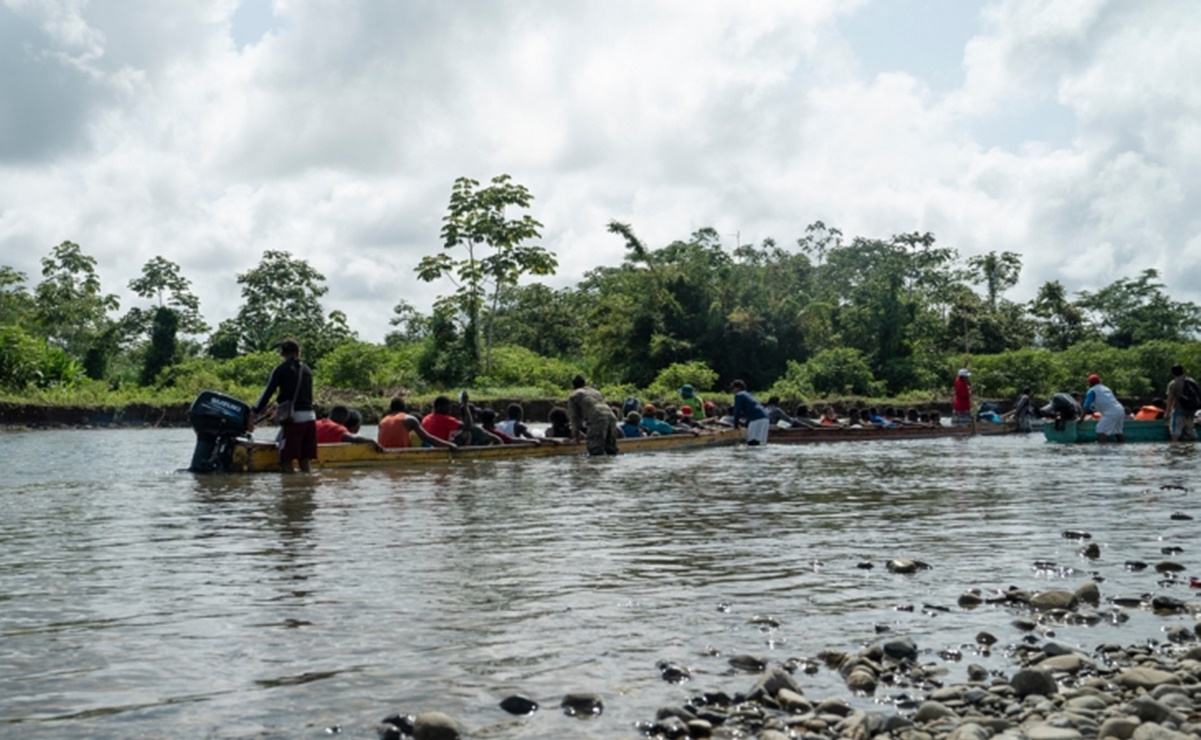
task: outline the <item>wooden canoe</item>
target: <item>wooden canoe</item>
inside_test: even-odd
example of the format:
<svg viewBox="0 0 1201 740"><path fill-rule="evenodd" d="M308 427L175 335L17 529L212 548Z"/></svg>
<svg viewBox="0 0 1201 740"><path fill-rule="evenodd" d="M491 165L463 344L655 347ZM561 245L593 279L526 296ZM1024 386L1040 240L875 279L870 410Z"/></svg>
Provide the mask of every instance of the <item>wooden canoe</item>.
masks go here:
<svg viewBox="0 0 1201 740"><path fill-rule="evenodd" d="M1074 421L1068 420L1054 421L1047 419L1043 427L1044 436L1048 441L1060 443L1097 443L1096 421ZM1167 422L1163 420L1137 421L1128 419L1123 422L1123 432L1126 442L1170 442L1170 435Z"/></svg>
<svg viewBox="0 0 1201 740"><path fill-rule="evenodd" d="M515 444L461 447L452 452L441 448L415 448L375 451L370 445L345 443L318 446L318 458L312 462L313 469L336 468L391 468L437 464L451 464L462 461L511 459L576 455L586 454L585 444L564 442L560 444L546 443ZM623 454L711 447L734 444L745 438L744 430L726 429L698 434L678 434L619 440L619 449ZM239 440L235 443L230 472L279 472L277 448L275 442Z"/></svg>
<svg viewBox="0 0 1201 740"><path fill-rule="evenodd" d="M977 422L974 429L971 425L953 426L931 425L902 425L890 428L880 427L853 428L839 427L824 427L812 428L796 427L788 428L772 427L769 432L769 443L793 444L808 443L907 440L967 437L975 435L1007 434L1016 431L1016 425L1005 423Z"/></svg>

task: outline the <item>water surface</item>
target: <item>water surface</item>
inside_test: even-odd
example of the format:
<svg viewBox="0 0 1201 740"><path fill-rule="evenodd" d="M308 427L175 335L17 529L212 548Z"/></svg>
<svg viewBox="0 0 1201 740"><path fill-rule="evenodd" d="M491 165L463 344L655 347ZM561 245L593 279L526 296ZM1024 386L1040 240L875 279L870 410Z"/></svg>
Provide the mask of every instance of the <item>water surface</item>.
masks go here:
<svg viewBox="0 0 1201 740"><path fill-rule="evenodd" d="M1155 571L1129 572L1125 560L1162 561L1161 547L1184 547L1174 558L1196 573L1197 522L1170 518L1177 511L1201 516L1191 484L1199 459L1193 446L1058 447L1032 436L664 452L602 460L582 458L476 462L409 470L328 472L309 476L197 476L176 471L190 460L193 438L189 430L0 431L0 735L26 737L330 737L375 737L375 723L391 712L443 711L459 719L474 738L637 737L633 724L702 690L747 690L755 677L732 674L725 660L733 653L756 652L776 661L814 657L821 649L857 650L884 629L914 638L930 662L946 649L960 649L965 658L947 665L955 680L969 661L1011 671L1002 650L979 656L971 645L982 628L1011 645L1023 636L1010 622L1026 613L995 606L966 611L955 604L964 588L1073 588L1096 574L1105 597L1161 593L1189 600L1188 582L1162 585ZM1192 619L1127 609L1128 622L1054 628L1056 639L1090 650L1102 641L1143 642ZM566 691L597 691L607 705L603 716L585 722L564 716L556 705ZM837 674L798 675L808 697L848 696ZM521 691L544 705L530 718L512 718L497 707L501 697ZM661 659L689 665L695 678L681 687L662 682L654 665ZM1088 529L1103 551L1098 561L1081 558L1063 530ZM882 565L892 557L915 557L934 566L913 576L890 575ZM757 614L779 619L778 630L748 623ZM889 698L882 694L852 699L863 707Z"/></svg>

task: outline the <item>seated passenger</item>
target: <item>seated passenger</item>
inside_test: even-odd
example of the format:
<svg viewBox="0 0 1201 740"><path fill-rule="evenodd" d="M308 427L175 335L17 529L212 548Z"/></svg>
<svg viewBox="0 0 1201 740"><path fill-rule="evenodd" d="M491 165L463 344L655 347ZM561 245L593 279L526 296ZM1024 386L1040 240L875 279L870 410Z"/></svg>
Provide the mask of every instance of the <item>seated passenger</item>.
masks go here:
<svg viewBox="0 0 1201 740"><path fill-rule="evenodd" d="M567 410L561 407L555 407L550 410L548 417L549 427L544 431L544 436L548 438L570 438L572 435L569 416Z"/></svg>
<svg viewBox="0 0 1201 740"><path fill-rule="evenodd" d="M679 408L679 417L677 425L693 429L703 428L705 426L695 419L692 407L687 405Z"/></svg>
<svg viewBox="0 0 1201 740"><path fill-rule="evenodd" d="M768 400L763 409L767 412L769 426L779 426L781 421L788 427L793 426L793 417L786 413L780 406L780 400L778 396L772 395Z"/></svg>
<svg viewBox="0 0 1201 740"><path fill-rule="evenodd" d="M480 412L480 419L481 425L484 430L497 438L504 444L510 444L515 442L515 438L498 428L496 420L497 416L496 412L492 409L482 409Z"/></svg>
<svg viewBox="0 0 1201 740"><path fill-rule="evenodd" d="M1151 400L1150 404L1140 407L1134 416L1134 420L1159 420L1165 418L1165 403L1163 399L1158 397Z"/></svg>
<svg viewBox="0 0 1201 740"><path fill-rule="evenodd" d="M827 405L823 411L820 420L820 424L823 426L840 426L835 409L832 405Z"/></svg>
<svg viewBox="0 0 1201 740"><path fill-rule="evenodd" d="M442 395L434 399L432 412L422 418L421 425L428 433L439 439L460 444L470 444L470 435L462 435L463 420L451 415L451 401L449 397Z"/></svg>
<svg viewBox="0 0 1201 740"><path fill-rule="evenodd" d="M424 429L417 417L407 414L405 403L402 398L395 397L390 400L389 414L380 420L378 430L378 442L384 449L399 449L421 446L422 441L429 445L453 450L457 447L451 442L437 438Z"/></svg>
<svg viewBox="0 0 1201 740"><path fill-rule="evenodd" d="M347 420L345 425L347 429L351 434L358 435L361 430L362 422L362 416L360 412L354 409L349 409Z"/></svg>
<svg viewBox="0 0 1201 740"><path fill-rule="evenodd" d="M652 404L647 404L644 408L639 426L650 436L659 435L669 435L675 432L675 428L657 417L657 408Z"/></svg>
<svg viewBox="0 0 1201 740"><path fill-rule="evenodd" d="M341 443L368 444L378 451L382 451L378 443L374 440L351 433L345 425L350 416L350 411L345 405L336 405L331 408L329 417L317 420L316 427L318 444L334 444Z"/></svg>
<svg viewBox="0 0 1201 740"><path fill-rule="evenodd" d="M638 411L629 411L625 417L625 421L617 427L624 438L638 438L644 436L643 432L640 426L641 416Z"/></svg>
<svg viewBox="0 0 1201 740"><path fill-rule="evenodd" d="M496 428L516 441L526 440L541 443L543 439L534 436L527 425L523 422L524 410L520 404L512 403L506 409L506 420L496 423Z"/></svg>

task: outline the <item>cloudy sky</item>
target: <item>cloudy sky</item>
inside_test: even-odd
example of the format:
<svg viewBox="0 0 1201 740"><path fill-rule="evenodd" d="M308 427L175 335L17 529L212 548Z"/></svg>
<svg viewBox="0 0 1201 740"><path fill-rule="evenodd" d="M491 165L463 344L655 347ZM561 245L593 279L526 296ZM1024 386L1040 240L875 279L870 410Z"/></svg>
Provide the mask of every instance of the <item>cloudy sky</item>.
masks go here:
<svg viewBox="0 0 1201 740"><path fill-rule="evenodd" d="M654 248L711 225L730 246L770 238L791 245L815 219L861 237L927 230L965 257L1008 249L1024 256L1022 282L1008 297L1028 300L1046 280L1060 280L1071 290L1094 289L1150 267L1160 269L1174 299L1201 301L1201 3L1182 0L488 0L0 0L0 262L39 278L39 260L65 239L97 258L105 289L122 295L122 310L139 303L125 286L155 254L174 260L192 281L211 324L234 314L241 300L235 275L254 267L265 249L288 250L328 277L327 309L342 309L363 339L380 340L401 297L423 310L450 285L418 283L412 270L421 256L441 250L439 231L454 178L509 174L536 197L531 214L545 225L542 243L560 257L556 286L572 285L592 266L620 263L623 243L604 229L611 219L627 222Z"/></svg>

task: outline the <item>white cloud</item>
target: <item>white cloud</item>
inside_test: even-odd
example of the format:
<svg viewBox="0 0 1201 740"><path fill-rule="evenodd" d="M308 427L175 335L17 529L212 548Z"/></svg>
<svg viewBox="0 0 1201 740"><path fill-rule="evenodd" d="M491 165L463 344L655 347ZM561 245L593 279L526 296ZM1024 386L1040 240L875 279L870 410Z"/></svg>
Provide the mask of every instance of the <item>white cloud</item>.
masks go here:
<svg viewBox="0 0 1201 740"><path fill-rule="evenodd" d="M628 222L654 247L712 225L730 245L772 237L787 246L818 218L852 237L930 230L966 256L993 250L1019 251L1026 267L1014 298L1029 298L1045 280L1061 279L1070 290L1093 289L1151 266L1161 268L1175 299L1199 300L1195 251L1201 228L1193 203L1201 192L1201 92L1190 78L1201 65L1201 6L1162 0L1016 0L981 4L976 35L962 38L961 78L939 69L937 84L905 70L875 69L841 23L870 23L881 2L576 2L337 3L275 0L275 21L239 49L230 32L238 2L6 2L0 12L0 73L0 109L0 261L37 276L37 260L67 238L98 258L106 289L118 293L156 253L181 263L212 323L233 314L241 300L234 276L254 266L264 249L284 249L308 260L329 278L328 309L340 308L367 339L383 337L392 306L402 297L423 309L450 286L418 283L412 270L421 256L440 249L439 229L453 179L508 173L535 193L533 215L545 224L543 243L561 259L555 285L573 284L588 268L621 261L624 245L604 229L610 219Z"/></svg>

